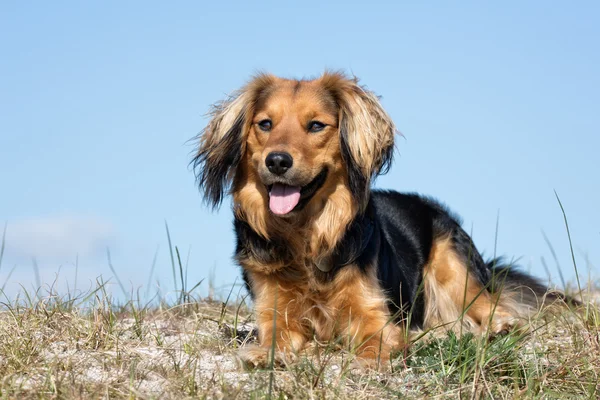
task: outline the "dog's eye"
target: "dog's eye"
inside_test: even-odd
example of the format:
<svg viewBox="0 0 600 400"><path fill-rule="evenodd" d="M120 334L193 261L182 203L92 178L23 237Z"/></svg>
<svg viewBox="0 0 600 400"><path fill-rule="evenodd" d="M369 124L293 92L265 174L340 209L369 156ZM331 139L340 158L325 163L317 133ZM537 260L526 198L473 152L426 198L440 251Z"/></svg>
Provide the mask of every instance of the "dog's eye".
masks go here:
<svg viewBox="0 0 600 400"><path fill-rule="evenodd" d="M324 129L326 125L327 124L322 123L318 121L310 121L308 125L308 131L311 132L318 132Z"/></svg>
<svg viewBox="0 0 600 400"><path fill-rule="evenodd" d="M272 126L272 121L268 119L264 119L264 120L259 121L257 125L258 125L261 130L267 132L271 130Z"/></svg>

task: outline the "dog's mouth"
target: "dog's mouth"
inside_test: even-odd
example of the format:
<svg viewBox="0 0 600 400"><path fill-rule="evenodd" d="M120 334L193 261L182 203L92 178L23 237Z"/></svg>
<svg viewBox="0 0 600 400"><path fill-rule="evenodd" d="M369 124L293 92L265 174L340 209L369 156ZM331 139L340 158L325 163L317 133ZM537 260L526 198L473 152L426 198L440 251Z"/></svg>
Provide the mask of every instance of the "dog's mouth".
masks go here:
<svg viewBox="0 0 600 400"><path fill-rule="evenodd" d="M283 216L293 211L299 211L307 204L317 191L325 182L327 175L327 168L324 168L311 182L303 186L295 186L277 182L267 186L269 197L269 208L273 214Z"/></svg>

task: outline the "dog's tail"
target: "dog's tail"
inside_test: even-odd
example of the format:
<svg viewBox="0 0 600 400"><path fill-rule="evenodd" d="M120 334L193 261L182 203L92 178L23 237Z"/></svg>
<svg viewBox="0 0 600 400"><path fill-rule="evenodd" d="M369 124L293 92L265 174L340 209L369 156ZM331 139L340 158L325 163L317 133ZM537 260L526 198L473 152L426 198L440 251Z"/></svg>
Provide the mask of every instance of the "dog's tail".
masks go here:
<svg viewBox="0 0 600 400"><path fill-rule="evenodd" d="M580 306L581 302L566 294L557 290L550 289L537 279L528 274L521 271L516 267L507 263L501 258L496 258L491 260L486 263L492 274L490 285L490 291L493 293L499 293L501 301L510 303L521 311L520 314L530 314L544 307L555 305Z"/></svg>

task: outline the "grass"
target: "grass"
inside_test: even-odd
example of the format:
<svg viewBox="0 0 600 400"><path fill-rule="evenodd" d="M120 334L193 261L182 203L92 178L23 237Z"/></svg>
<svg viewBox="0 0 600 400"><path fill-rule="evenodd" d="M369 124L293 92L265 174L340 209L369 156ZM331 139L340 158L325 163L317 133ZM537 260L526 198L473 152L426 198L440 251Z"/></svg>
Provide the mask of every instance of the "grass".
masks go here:
<svg viewBox="0 0 600 400"><path fill-rule="evenodd" d="M4 302L0 318L0 396L7 398L348 398L354 399L408 397L473 398L547 398L558 397L597 398L600 390L600 311L590 304L579 317L569 310L553 315L540 315L534 322L532 332L525 335L514 333L491 341L470 335L441 334L422 338L413 343L405 360L401 357L393 361L393 371L379 372L350 369L351 354L347 351L325 347L311 349L288 368L244 371L237 364L235 354L241 343L253 341L252 316L242 299L228 303L207 299L199 299L169 307L164 304L139 308L133 300L121 306L113 303L104 283L100 281L94 290L79 298L63 298L51 292Z"/></svg>
<svg viewBox="0 0 600 400"><path fill-rule="evenodd" d="M513 332L497 339L441 331L419 335L405 353L392 360L391 369L384 372L353 369L353 351L331 345L315 345L299 356L298 361L278 369L272 351L271 366L263 370L244 371L237 362L236 353L241 346L255 340L253 318L246 295L235 282L221 301L213 297L200 298L196 293L203 281L189 286L187 279L187 260L184 264L178 247L172 245L168 227L165 223L177 299L171 304L157 294L154 301L146 301L148 294L128 293L119 278L107 249L107 261L116 282L128 301L116 302L107 288L107 282L99 278L94 288L83 294L59 294L50 286L39 286L32 293L24 288L15 299L0 299L0 398L54 398L179 399L232 398L306 399L453 398L600 398L600 309L597 302L600 289L592 281L583 289L584 307L578 311L565 308L553 313L541 312L532 319L529 333ZM0 271L5 245L6 226L0 244ZM150 270L149 283L156 266L156 252Z"/></svg>

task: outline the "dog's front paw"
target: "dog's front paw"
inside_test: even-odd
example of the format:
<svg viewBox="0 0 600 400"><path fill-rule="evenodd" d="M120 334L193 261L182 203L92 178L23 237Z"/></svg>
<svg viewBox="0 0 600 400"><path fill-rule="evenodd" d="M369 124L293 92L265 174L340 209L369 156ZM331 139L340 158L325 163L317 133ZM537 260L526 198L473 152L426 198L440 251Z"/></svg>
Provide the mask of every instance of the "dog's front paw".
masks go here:
<svg viewBox="0 0 600 400"><path fill-rule="evenodd" d="M504 312L497 312L492 318L489 324L488 329L488 334L491 339L502 336L504 336L511 332L524 333L526 329L525 325L522 320L516 317Z"/></svg>
<svg viewBox="0 0 600 400"><path fill-rule="evenodd" d="M282 368L295 360L296 358L295 354L288 352L275 351L274 357L270 348L258 346L247 346L238 351L238 356L243 368L248 369L266 368L272 366L278 368Z"/></svg>

